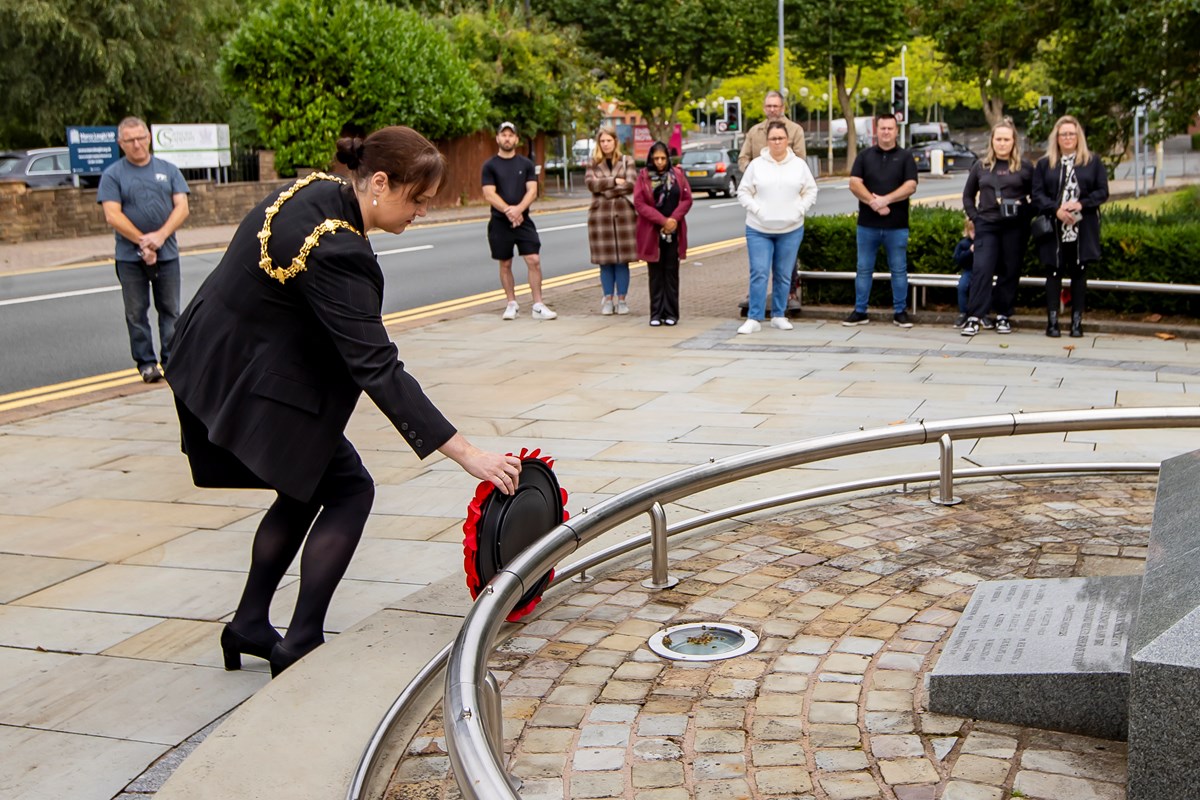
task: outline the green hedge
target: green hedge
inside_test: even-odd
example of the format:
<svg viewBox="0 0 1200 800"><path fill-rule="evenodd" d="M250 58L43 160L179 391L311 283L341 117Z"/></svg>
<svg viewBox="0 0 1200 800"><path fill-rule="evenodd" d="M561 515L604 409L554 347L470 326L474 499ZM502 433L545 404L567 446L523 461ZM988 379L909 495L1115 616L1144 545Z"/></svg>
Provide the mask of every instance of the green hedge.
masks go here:
<svg viewBox="0 0 1200 800"><path fill-rule="evenodd" d="M1101 224L1102 260L1088 272L1092 278L1162 283L1200 284L1200 187L1190 187L1154 215L1119 207L1104 210ZM909 273L953 273L958 270L951 257L956 243L962 237L962 212L939 208L914 207L910 215ZM808 217L799 258L801 270L854 271L856 262L856 215ZM1200 298L1166 294L1092 291L1088 299L1090 308L1132 313L1151 312L1200 316ZM852 281L809 281L804 284L805 303L849 305L853 303ZM875 307L890 307L890 288L886 281L875 281L870 304ZM954 289L928 288L927 304L956 305ZM1040 309L1043 301L1042 289L1021 289L1017 305ZM1039 276L1045 274L1032 243L1027 251L1022 274ZM875 271L887 272L886 260L881 250Z"/></svg>

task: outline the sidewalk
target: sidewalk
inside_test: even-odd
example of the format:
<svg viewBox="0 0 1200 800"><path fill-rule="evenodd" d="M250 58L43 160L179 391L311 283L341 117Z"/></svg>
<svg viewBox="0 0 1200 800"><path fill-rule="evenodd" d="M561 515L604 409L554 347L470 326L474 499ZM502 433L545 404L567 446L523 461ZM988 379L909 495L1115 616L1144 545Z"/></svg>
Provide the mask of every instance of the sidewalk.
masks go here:
<svg viewBox="0 0 1200 800"><path fill-rule="evenodd" d="M243 672L223 672L217 639L238 598L255 524L272 497L264 492L199 490L190 484L167 389L141 386L137 392L0 426L0 748L0 797L134 798L155 792L202 733L237 709L185 762L161 798L277 797L283 784L295 798L339 797L370 731L407 677L451 636L469 601L461 576L461 521L475 482L440 456L418 463L371 404L363 403L348 429L379 486L374 514L329 618L330 643L280 681L270 682L264 664L248 658ZM694 254L682 271L682 324L670 329L646 327L646 271L635 269L628 317L599 317L596 287L557 288L548 298L562 316L554 322L500 321L501 304L393 328L403 357L441 408L478 446L504 450L539 447L552 454L572 512L651 478L752 447L902 421L1011 411L1124 406L1195 405L1200 378L1195 341L1091 333L1082 340L1049 340L1036 328L966 340L950 327L927 324L905 331L880 323L854 329L804 316L791 331L737 336L736 305L746 290L744 250ZM964 442L955 452L961 462L982 464L1045 459L1158 460L1198 446L1193 431L1143 431ZM911 451L725 486L700 504L728 503L828 480L828 469L850 478L911 467ZM297 590L293 571L279 592L273 617L286 621Z"/></svg>

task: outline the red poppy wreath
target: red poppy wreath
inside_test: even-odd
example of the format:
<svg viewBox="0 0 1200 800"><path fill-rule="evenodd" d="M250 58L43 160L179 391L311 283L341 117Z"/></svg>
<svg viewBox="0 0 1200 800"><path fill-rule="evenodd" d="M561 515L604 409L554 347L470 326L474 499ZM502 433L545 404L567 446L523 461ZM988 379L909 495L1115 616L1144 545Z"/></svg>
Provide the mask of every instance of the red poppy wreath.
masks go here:
<svg viewBox="0 0 1200 800"><path fill-rule="evenodd" d="M554 460L541 454L540 448L531 452L523 448L519 456L522 466L519 482L513 495L505 495L490 482L481 482L468 506L466 519L463 525L464 539L464 565L467 582L472 598L476 598L485 585L525 549L570 516L566 510L567 492L560 487L552 470ZM553 568L525 593L507 617L507 621L514 622L531 612L541 599L543 593L555 576Z"/></svg>

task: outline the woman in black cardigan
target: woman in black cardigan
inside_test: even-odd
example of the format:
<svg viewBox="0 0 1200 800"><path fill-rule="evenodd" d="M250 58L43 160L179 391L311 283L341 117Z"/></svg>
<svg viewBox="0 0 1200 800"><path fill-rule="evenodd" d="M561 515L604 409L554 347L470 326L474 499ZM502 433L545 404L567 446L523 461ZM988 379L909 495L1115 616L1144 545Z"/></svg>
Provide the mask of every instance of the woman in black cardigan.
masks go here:
<svg viewBox="0 0 1200 800"><path fill-rule="evenodd" d="M1090 153L1081 124L1073 116L1063 116L1056 122L1050 135L1046 155L1037 162L1034 172L1032 198L1037 213L1054 218L1053 234L1038 244L1038 257L1048 269L1046 284L1047 322L1046 336L1059 337L1058 317L1063 274L1069 275L1072 312L1070 337L1082 337L1082 319L1085 308L1086 266L1100 259L1100 207L1109 197L1106 171L1099 158Z"/></svg>
<svg viewBox="0 0 1200 800"><path fill-rule="evenodd" d="M469 443L436 408L404 366L381 318L384 278L366 234L374 228L397 234L424 213L444 174L445 160L430 142L410 128L397 126L338 142L338 158L349 170L348 180L317 172L271 195L245 217L219 265L204 282L176 325L168 379L176 400L185 451L197 486L274 489L278 496L257 527L246 585L235 613L220 636L226 669L239 669L242 653L269 659L273 676L322 643L326 610L360 540L374 497L374 482L344 432L361 394L366 392L420 459L438 450L472 475L511 495L519 478L520 459L482 451ZM302 544L299 593L286 637L280 637L268 618L272 596Z"/></svg>

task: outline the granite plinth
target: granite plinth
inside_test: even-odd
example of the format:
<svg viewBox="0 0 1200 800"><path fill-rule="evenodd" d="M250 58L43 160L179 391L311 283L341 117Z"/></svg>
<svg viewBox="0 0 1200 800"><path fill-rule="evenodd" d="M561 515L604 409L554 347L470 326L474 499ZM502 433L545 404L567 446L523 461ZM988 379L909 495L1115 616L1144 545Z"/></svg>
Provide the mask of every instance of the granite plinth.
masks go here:
<svg viewBox="0 0 1200 800"><path fill-rule="evenodd" d="M1200 579L1200 492L1200 450L1162 462L1142 593L1142 613L1133 640L1129 733L1130 737L1128 797L1132 800L1186 800L1195 799L1200 781L1200 764L1194 754L1200 738Z"/></svg>
<svg viewBox="0 0 1200 800"><path fill-rule="evenodd" d="M929 679L929 709L935 712L1112 739L1125 739L1127 732L1131 633L1136 622L1141 577L1137 576L984 582L977 587Z"/></svg>

